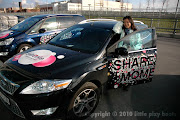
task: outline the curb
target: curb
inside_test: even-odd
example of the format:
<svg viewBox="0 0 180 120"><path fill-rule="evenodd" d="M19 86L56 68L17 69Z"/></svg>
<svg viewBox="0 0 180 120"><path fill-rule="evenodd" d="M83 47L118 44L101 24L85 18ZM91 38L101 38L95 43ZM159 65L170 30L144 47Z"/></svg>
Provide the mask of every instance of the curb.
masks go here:
<svg viewBox="0 0 180 120"><path fill-rule="evenodd" d="M178 33L179 34L174 34L162 33L156 33L158 37L166 37L173 38L180 39L180 34Z"/></svg>

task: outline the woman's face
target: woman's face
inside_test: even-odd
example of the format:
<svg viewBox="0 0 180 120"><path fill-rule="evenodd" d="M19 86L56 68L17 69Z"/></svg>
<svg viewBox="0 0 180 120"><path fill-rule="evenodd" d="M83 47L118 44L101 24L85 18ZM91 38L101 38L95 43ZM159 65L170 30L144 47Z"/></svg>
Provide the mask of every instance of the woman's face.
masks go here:
<svg viewBox="0 0 180 120"><path fill-rule="evenodd" d="M123 21L125 28L129 29L130 27L131 29L131 24L129 20L130 19L124 19Z"/></svg>

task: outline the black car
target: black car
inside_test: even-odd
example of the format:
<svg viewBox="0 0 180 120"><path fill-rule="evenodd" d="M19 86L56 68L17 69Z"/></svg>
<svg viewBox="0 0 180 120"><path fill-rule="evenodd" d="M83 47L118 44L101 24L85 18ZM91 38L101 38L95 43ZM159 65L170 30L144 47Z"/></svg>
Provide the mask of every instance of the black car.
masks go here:
<svg viewBox="0 0 180 120"><path fill-rule="evenodd" d="M108 87L114 88L141 83L148 82L152 80L155 67L157 54L155 29L151 28L140 29L120 39L120 33L122 32L116 33L114 30L117 25L118 21L99 21L82 24L78 24L64 30L51 40L45 45L40 45L16 55L4 63L0 70L0 97L2 101L12 112L21 117L26 119L57 117L55 118L83 119L90 115L95 109L98 104L100 95L104 92L101 92Z"/></svg>

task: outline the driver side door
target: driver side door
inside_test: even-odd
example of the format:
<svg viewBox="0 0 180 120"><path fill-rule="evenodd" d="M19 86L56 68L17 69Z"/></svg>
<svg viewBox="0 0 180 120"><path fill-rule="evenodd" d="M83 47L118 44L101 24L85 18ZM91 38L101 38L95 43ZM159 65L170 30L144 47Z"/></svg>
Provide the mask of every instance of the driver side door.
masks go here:
<svg viewBox="0 0 180 120"><path fill-rule="evenodd" d="M109 82L112 86L112 87L116 88L120 86L125 84L132 85L139 83L144 83L144 81L151 81L152 79L155 67L157 54L156 42L156 38L155 29L144 29L146 30L142 30L136 31L130 34L119 40L109 47L107 50L108 53L114 53L117 48L126 48L128 52L128 55L117 55L111 60L107 62L109 62L108 66L109 74L108 72L109 78Z"/></svg>

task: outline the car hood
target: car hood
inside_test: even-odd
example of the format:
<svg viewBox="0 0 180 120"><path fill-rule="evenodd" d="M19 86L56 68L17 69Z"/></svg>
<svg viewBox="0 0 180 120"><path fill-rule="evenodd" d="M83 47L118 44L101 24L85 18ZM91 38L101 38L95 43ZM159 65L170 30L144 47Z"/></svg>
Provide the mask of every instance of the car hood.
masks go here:
<svg viewBox="0 0 180 120"><path fill-rule="evenodd" d="M71 50L69 49L59 47L48 44L46 45L40 45L36 47L30 49L22 53L20 53L16 55L4 63L6 64L6 65L15 70L26 75L27 76L41 79L45 79L49 78L49 79L53 78L53 79L57 77L60 73L63 74L66 70L66 72L69 71L69 74L75 74L76 71L77 73L77 69L73 71L72 69L82 65L82 64L86 64L92 60L93 56L93 54L89 54Z"/></svg>
<svg viewBox="0 0 180 120"><path fill-rule="evenodd" d="M6 30L1 32L0 33L0 41L2 41L8 38L10 38L18 35L22 33L23 32L10 30Z"/></svg>

